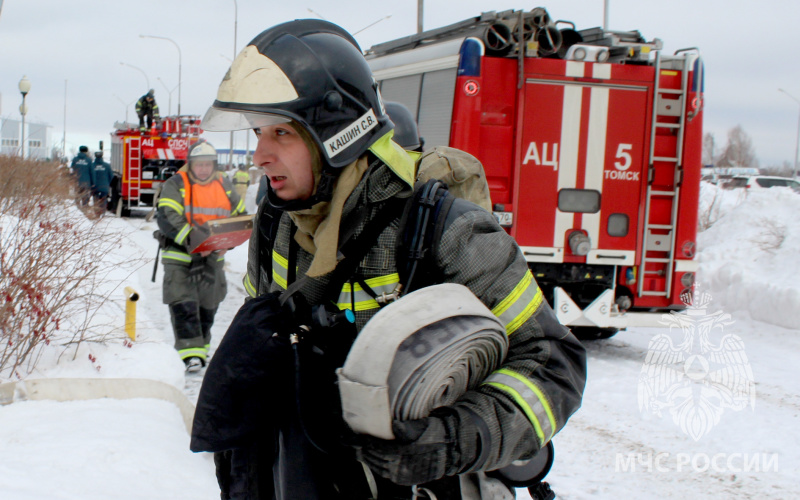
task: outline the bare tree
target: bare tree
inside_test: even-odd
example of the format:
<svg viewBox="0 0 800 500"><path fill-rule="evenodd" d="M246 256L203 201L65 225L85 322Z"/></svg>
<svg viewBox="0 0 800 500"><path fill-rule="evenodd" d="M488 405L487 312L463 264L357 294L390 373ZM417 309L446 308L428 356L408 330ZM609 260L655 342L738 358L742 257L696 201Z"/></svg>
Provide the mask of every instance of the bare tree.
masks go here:
<svg viewBox="0 0 800 500"><path fill-rule="evenodd" d="M719 165L731 167L747 167L758 168L758 163L752 143L752 140L739 124L728 132L728 141L718 163Z"/></svg>
<svg viewBox="0 0 800 500"><path fill-rule="evenodd" d="M704 134L703 138L702 161L703 166L714 165L716 160L715 153L715 139L713 134L709 132L709 133Z"/></svg>
<svg viewBox="0 0 800 500"><path fill-rule="evenodd" d="M780 166L774 165L769 166L760 168L760 172L764 175L770 175L786 177L792 177L794 170L794 165L788 161L784 161Z"/></svg>

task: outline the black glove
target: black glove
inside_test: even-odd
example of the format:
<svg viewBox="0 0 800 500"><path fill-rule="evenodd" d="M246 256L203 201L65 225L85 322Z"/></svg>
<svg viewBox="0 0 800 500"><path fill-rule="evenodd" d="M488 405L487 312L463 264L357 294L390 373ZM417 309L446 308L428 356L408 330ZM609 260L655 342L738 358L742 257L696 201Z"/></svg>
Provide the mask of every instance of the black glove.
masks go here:
<svg viewBox="0 0 800 500"><path fill-rule="evenodd" d="M200 284L204 279L205 259L201 258L193 258L188 271L188 279L190 283L196 284Z"/></svg>
<svg viewBox="0 0 800 500"><path fill-rule="evenodd" d="M434 411L429 417L417 420L393 422L393 429L396 439L391 442L367 436L361 436L355 446L357 459L367 464L373 472L397 484L409 486L427 483L441 478L446 475L455 475L475 468L481 442L478 427L474 419L479 418L467 410L458 410L454 408L441 408Z"/></svg>
<svg viewBox="0 0 800 500"><path fill-rule="evenodd" d="M205 265L203 275L203 282L209 285L213 285L216 280L216 268L212 265ZM212 253L207 259L217 258L215 254Z"/></svg>

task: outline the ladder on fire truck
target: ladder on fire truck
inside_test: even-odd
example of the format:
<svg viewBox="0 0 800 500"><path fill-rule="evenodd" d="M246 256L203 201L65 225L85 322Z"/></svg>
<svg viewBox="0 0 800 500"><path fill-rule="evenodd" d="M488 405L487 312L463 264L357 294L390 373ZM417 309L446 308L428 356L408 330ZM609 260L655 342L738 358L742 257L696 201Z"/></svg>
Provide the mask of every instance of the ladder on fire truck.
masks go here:
<svg viewBox="0 0 800 500"><path fill-rule="evenodd" d="M128 191L127 208L129 209L133 206L140 206L141 190L142 156L141 151L141 137L132 137L130 140L127 175L128 181Z"/></svg>
<svg viewBox="0 0 800 500"><path fill-rule="evenodd" d="M656 296L671 297L673 274L675 263L675 248L678 210L683 169L682 161L686 115L686 100L689 88L689 72L692 59L686 54L682 55L682 69L680 89L663 88L661 84L662 70L662 59L660 51L656 51L655 60L654 108L652 117L645 211L645 227L642 246L643 250L638 288L638 296ZM670 204L670 218L666 224L656 219L652 209L654 199ZM664 288L645 286L648 275L660 275L664 273ZM654 185L657 172L662 180L671 173L672 184L661 183ZM658 134L659 129L672 129L674 134ZM668 137L675 136L674 147ZM661 155L656 155L657 149Z"/></svg>

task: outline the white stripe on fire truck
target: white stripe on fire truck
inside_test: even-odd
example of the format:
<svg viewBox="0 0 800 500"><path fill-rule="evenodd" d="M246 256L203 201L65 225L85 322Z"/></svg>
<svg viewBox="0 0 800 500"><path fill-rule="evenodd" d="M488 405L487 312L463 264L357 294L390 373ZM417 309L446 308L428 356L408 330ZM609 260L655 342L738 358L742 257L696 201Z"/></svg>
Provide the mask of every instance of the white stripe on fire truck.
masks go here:
<svg viewBox="0 0 800 500"><path fill-rule="evenodd" d="M158 155L158 158L161 159L166 159L166 155L164 154L164 150L159 148L159 149L156 150Z"/></svg>
<svg viewBox="0 0 800 500"><path fill-rule="evenodd" d="M167 158L171 160L175 159L174 153L171 149L167 149L165 150L166 152Z"/></svg>
<svg viewBox="0 0 800 500"><path fill-rule="evenodd" d="M577 166L578 159L583 86L566 84L564 88L564 94L562 108L562 116L557 189L575 188L577 181ZM554 247L563 247L565 243L565 236L568 230L574 226L574 213L563 212L557 209L555 220ZM567 64L568 75L570 70L570 60Z"/></svg>
<svg viewBox="0 0 800 500"><path fill-rule="evenodd" d="M596 79L610 79L611 75L611 64L605 63L595 63L593 66L593 72L592 77Z"/></svg>
<svg viewBox="0 0 800 500"><path fill-rule="evenodd" d="M606 135L608 119L609 89L601 87L592 87L590 91L590 103L584 189L599 191L602 199L602 193L606 147ZM587 213L582 214L582 227L587 233L590 239L592 249L598 248L600 228L601 211L593 214Z"/></svg>
<svg viewBox="0 0 800 500"><path fill-rule="evenodd" d="M565 76L570 77L583 77L585 70L585 63L576 61L566 61L566 70Z"/></svg>

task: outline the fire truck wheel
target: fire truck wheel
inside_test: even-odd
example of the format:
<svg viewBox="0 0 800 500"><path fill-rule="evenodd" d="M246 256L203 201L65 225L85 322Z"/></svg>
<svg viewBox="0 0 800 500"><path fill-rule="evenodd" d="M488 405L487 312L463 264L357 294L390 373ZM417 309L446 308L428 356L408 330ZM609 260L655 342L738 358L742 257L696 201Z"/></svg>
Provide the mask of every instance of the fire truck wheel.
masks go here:
<svg viewBox="0 0 800 500"><path fill-rule="evenodd" d="M572 332L579 340L598 340L607 339L615 335L620 329L614 328L579 327L571 327Z"/></svg>

